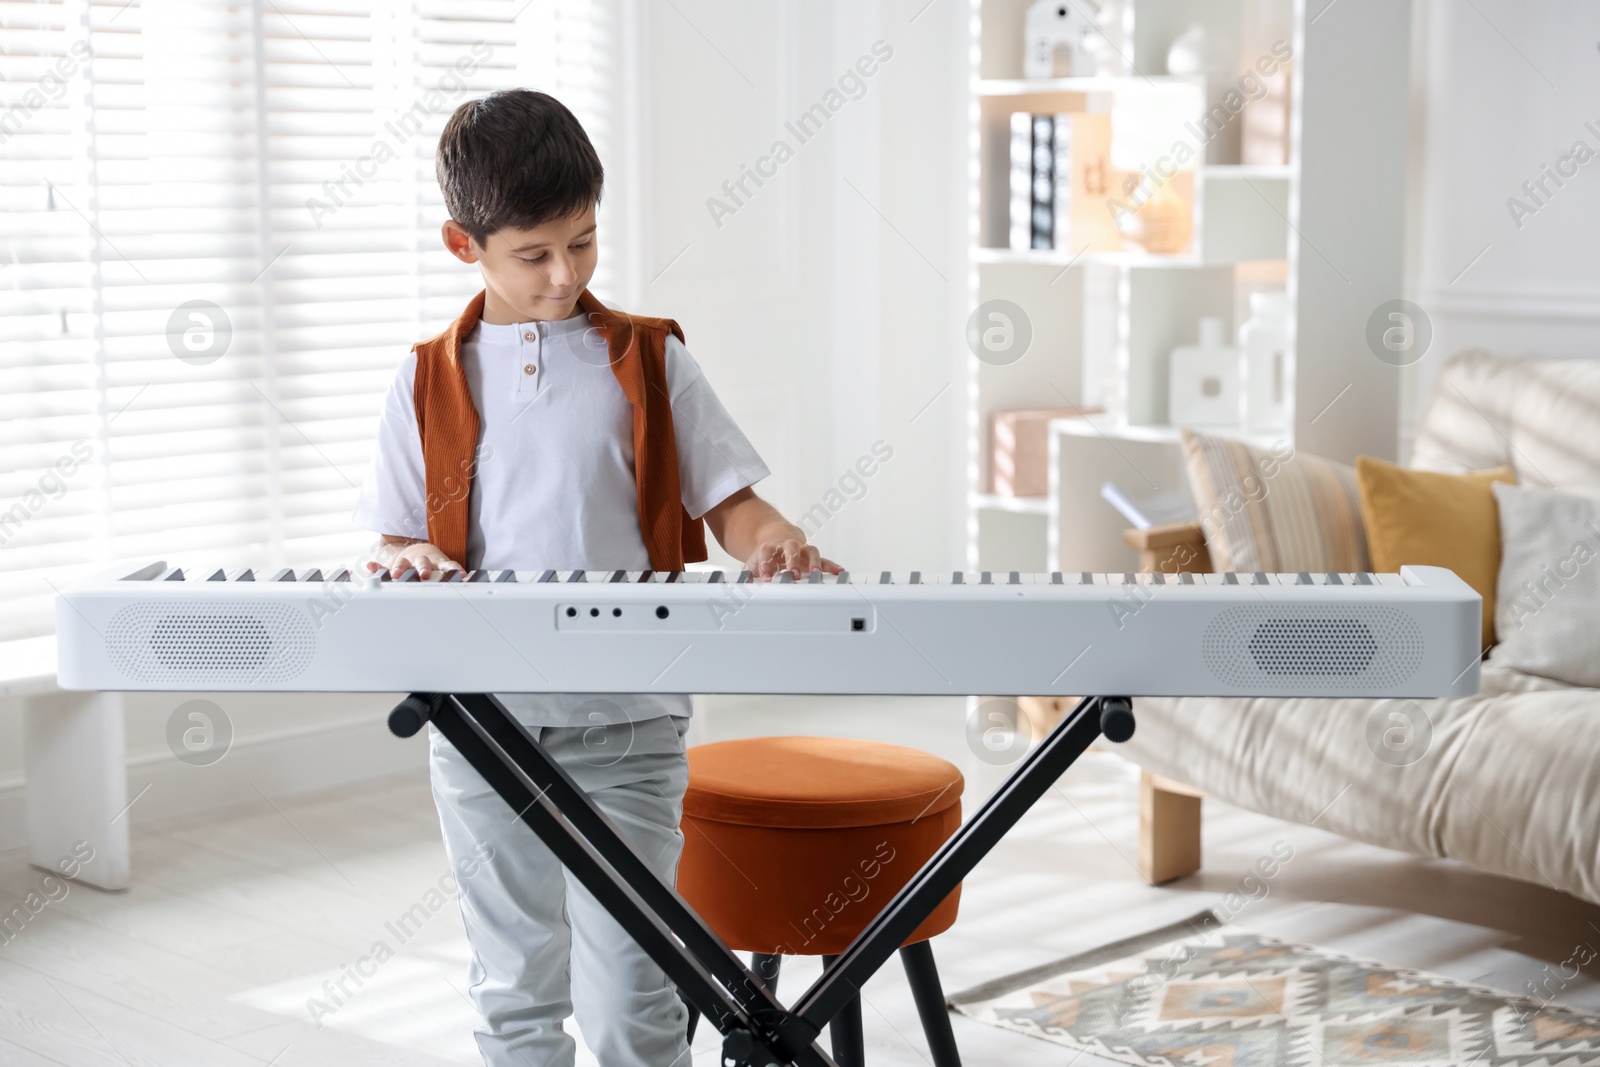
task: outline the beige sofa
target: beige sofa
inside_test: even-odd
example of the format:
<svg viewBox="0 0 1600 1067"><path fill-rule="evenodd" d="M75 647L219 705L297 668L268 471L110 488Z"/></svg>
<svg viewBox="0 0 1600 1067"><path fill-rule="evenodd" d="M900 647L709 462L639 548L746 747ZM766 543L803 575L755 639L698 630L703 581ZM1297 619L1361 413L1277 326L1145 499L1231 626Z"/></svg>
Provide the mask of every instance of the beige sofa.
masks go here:
<svg viewBox="0 0 1600 1067"><path fill-rule="evenodd" d="M1137 733L1121 750L1145 770L1140 851L1148 877L1159 882L1194 869L1199 864L1199 800L1186 796L1182 784L1250 809L1386 847L1453 859L1496 873L1555 887L1592 902L1600 897L1600 690L1574 687L1495 666L1492 650L1483 666L1480 693L1470 698L1419 702L1432 733L1423 756L1406 766L1380 756L1369 740L1370 719L1387 714L1375 701L1348 699L1141 699L1136 702ZM1600 361L1510 359L1470 350L1441 367L1415 444L1412 466L1455 472L1510 464L1520 483L1600 497ZM1161 552L1183 538L1170 529L1140 546Z"/></svg>

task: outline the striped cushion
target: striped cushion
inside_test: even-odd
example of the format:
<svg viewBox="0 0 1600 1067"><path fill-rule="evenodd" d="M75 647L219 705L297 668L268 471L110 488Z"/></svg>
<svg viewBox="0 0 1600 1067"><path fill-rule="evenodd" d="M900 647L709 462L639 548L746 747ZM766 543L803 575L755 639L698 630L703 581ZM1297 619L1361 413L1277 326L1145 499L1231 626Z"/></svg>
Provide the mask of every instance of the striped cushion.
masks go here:
<svg viewBox="0 0 1600 1067"><path fill-rule="evenodd" d="M1289 444L1280 442L1266 449L1233 439L1181 431L1189 483L1214 568L1218 572L1368 571L1371 567L1361 513L1356 470L1351 466L1309 455L1297 455Z"/></svg>

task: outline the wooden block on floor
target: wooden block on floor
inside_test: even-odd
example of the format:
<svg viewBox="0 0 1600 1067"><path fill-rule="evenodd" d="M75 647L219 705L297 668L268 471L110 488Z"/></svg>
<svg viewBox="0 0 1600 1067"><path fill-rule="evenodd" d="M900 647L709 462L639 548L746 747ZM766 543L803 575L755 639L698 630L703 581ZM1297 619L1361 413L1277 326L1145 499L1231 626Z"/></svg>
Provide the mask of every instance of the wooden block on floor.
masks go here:
<svg viewBox="0 0 1600 1067"><path fill-rule="evenodd" d="M1161 884L1198 870L1201 864L1201 815L1202 793L1141 769L1140 784L1140 826L1139 863L1141 874L1152 884Z"/></svg>

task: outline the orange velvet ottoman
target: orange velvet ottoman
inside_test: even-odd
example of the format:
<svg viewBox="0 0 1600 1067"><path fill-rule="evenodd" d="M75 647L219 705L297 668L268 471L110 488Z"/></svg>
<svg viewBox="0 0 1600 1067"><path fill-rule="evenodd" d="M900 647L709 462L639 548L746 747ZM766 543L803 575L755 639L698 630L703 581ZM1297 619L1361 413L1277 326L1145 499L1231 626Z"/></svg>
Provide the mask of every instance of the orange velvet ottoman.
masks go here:
<svg viewBox="0 0 1600 1067"><path fill-rule="evenodd" d="M892 744L838 738L762 737L695 746L688 751L690 774L683 810L684 844L677 875L677 890L731 949L756 953L755 970L774 985L779 961L785 955L822 955L827 961L842 951L960 826L963 777L954 764L919 750ZM913 931L900 952L937 1067L959 1064L928 940L957 919L959 886ZM836 1060L844 1067L861 1063L859 1003L830 1024Z"/></svg>

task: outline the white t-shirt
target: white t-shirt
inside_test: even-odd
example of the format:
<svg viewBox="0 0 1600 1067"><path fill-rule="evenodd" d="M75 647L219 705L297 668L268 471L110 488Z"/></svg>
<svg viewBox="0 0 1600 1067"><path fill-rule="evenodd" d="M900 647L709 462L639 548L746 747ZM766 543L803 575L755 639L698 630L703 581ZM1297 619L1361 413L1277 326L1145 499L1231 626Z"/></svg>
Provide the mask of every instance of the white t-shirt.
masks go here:
<svg viewBox="0 0 1600 1067"><path fill-rule="evenodd" d="M651 566L639 525L631 407L612 371L605 342L583 313L565 320L499 325L479 323L463 342L461 358L481 427L469 501L468 569L645 570ZM693 518L771 473L724 407L684 345L669 334L664 348L683 506ZM424 463L412 396L417 356L412 352L402 361L381 412L372 463L353 514L357 524L379 533L426 539ZM690 699L682 694L498 694L519 720L530 725L592 725L600 721L638 720L663 714L690 715Z"/></svg>

